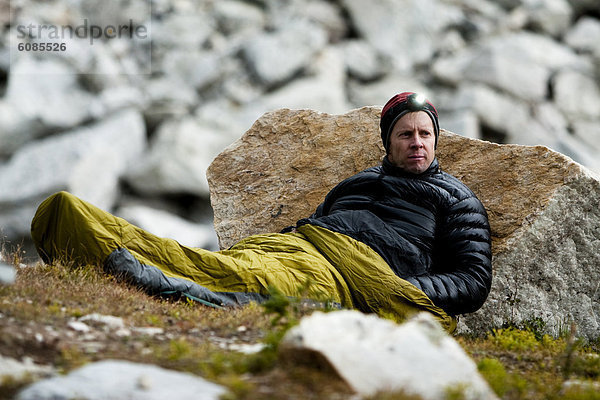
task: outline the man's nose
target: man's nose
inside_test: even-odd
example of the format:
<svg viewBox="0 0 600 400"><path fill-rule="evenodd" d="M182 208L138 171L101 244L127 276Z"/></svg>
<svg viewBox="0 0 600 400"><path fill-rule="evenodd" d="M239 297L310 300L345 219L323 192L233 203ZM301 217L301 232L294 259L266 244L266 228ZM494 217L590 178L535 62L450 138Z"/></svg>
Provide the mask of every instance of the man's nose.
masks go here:
<svg viewBox="0 0 600 400"><path fill-rule="evenodd" d="M423 147L423 143L419 135L417 134L413 134L411 142L411 146L414 147L420 148Z"/></svg>

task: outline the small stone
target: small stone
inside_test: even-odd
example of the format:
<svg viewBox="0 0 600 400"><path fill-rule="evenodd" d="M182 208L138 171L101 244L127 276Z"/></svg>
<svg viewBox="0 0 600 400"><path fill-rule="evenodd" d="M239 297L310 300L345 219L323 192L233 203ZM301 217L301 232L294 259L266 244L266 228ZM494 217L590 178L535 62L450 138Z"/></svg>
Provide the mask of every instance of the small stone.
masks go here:
<svg viewBox="0 0 600 400"><path fill-rule="evenodd" d="M28 377L45 377L53 375L55 373L55 369L50 366L39 365L34 363L31 358L26 357L21 361L0 355L0 382L7 378L17 379L15 380L25 379Z"/></svg>
<svg viewBox="0 0 600 400"><path fill-rule="evenodd" d="M263 343L256 343L254 344L230 344L228 347L229 350L232 350L240 352L244 354L253 354L257 353L261 351L267 346Z"/></svg>
<svg viewBox="0 0 600 400"><path fill-rule="evenodd" d="M151 327L135 327L131 329L133 332L141 335L152 336L161 335L165 332L163 328Z"/></svg>
<svg viewBox="0 0 600 400"><path fill-rule="evenodd" d="M16 272L14 268L10 265L0 262L0 285L2 284L9 285L14 283L16 279Z"/></svg>
<svg viewBox="0 0 600 400"><path fill-rule="evenodd" d="M90 321L91 323L95 323L104 326L110 330L118 331L125 328L124 322L122 318L108 315L104 315L96 313L93 313L79 318L79 321L83 322Z"/></svg>
<svg viewBox="0 0 600 400"><path fill-rule="evenodd" d="M89 326L82 322L76 321L70 321L67 326L71 329L77 332L86 333L91 331L91 329Z"/></svg>

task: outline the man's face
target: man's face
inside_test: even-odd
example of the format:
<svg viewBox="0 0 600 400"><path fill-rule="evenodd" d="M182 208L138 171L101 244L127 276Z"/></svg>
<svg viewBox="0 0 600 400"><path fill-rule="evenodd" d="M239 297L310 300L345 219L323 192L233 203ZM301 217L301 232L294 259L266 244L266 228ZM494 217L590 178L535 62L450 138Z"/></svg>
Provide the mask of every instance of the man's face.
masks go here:
<svg viewBox="0 0 600 400"><path fill-rule="evenodd" d="M411 112L401 117L394 126L390 135L388 158L394 165L407 171L416 174L422 173L430 166L434 159L435 155L435 134L433 122L427 113L422 111Z"/></svg>

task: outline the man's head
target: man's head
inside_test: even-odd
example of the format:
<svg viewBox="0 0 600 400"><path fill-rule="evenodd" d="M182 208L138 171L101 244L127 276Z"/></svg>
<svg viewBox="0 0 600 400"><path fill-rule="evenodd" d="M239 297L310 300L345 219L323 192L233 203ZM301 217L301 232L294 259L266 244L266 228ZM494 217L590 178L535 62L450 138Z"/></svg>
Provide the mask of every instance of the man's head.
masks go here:
<svg viewBox="0 0 600 400"><path fill-rule="evenodd" d="M432 104L422 96L411 92L405 92L396 95L387 102L382 111L380 123L381 135L389 161L401 168L413 173L420 173L425 171L434 159L439 135L439 126L437 112Z"/></svg>

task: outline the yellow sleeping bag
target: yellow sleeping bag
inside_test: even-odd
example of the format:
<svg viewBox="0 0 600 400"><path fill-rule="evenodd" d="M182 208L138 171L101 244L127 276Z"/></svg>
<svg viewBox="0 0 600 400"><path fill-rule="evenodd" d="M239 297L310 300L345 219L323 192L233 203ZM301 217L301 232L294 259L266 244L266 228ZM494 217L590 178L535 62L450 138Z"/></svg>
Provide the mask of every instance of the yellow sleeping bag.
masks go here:
<svg viewBox="0 0 600 400"><path fill-rule="evenodd" d="M272 286L286 295L294 297L303 296L314 300L338 303L343 307L374 313L400 321L419 311L430 311L449 332L456 328L456 320L434 304L420 289L395 275L383 259L368 246L345 235L312 225L302 225L295 233L277 233L254 235L242 240L227 250L213 252L199 248L186 247L171 239L158 237L86 202L67 192L60 192L51 196L40 205L32 222L32 237L40 255L45 262L61 261L73 262L77 265L95 264L104 266L107 272L121 276L152 293L168 293L177 292L211 305L233 305L266 298Z"/></svg>

